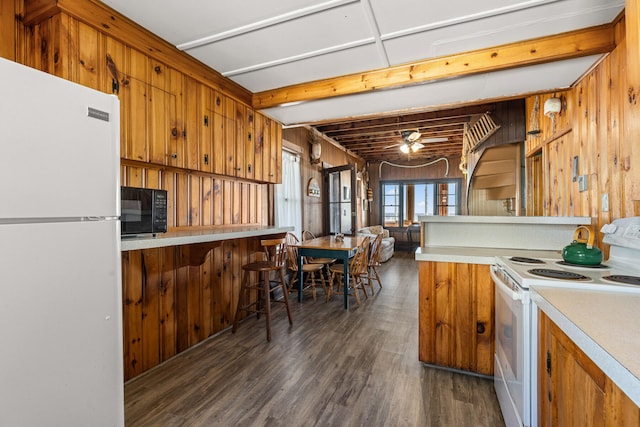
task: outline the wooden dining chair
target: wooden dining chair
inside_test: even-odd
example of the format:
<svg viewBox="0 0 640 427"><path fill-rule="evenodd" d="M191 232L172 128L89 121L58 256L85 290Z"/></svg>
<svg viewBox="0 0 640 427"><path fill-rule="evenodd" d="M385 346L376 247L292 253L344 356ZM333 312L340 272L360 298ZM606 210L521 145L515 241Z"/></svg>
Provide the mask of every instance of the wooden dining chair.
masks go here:
<svg viewBox="0 0 640 427"><path fill-rule="evenodd" d="M313 299L316 303L316 277L319 278L326 297L326 301L328 301L328 292L322 272L324 265L317 263L310 263L304 256L302 266L305 279L305 284L303 284L303 291L307 289L311 289ZM295 245L300 242L293 233L289 232L286 237L287 245L287 252L289 269L293 273L289 281L288 291L291 292L295 289L294 284L298 282L299 267L298 264L298 249Z"/></svg>
<svg viewBox="0 0 640 427"><path fill-rule="evenodd" d="M364 278L367 272L367 262L369 251L370 241L370 237L367 236L358 247L356 253L349 262L349 267L348 271L349 277L349 294L354 296L358 304L360 304L360 298L358 294L358 289L364 293L365 298L368 298L364 283ZM331 275L327 300L330 299L334 284L337 286L336 294L343 294L343 264L335 264L330 267Z"/></svg>
<svg viewBox="0 0 640 427"><path fill-rule="evenodd" d="M327 281L331 277L330 266L336 262L336 258L325 258L307 257L308 262L311 264L323 264L325 270ZM312 231L307 230L303 230L302 235L302 240L304 241L309 240L317 238Z"/></svg>
<svg viewBox="0 0 640 427"><path fill-rule="evenodd" d="M377 280L380 290L382 286L379 275L377 271L377 267L381 266L380 257L380 252L382 244L382 234L378 234L375 239L371 242L367 266L367 270L366 275L367 279L367 283L371 290L373 296L374 292L373 285L373 280Z"/></svg>
<svg viewBox="0 0 640 427"><path fill-rule="evenodd" d="M290 325L292 325L292 320L288 302L288 294L283 273L286 257L286 238L260 240L264 253L263 260L257 260L242 266L243 276L235 315L232 329L232 333L236 332L241 312L256 313L258 317L264 312L266 319L267 340L271 341L271 294L280 289L282 293L282 300L275 299L272 301L284 303ZM270 284L270 276L271 272L276 272L279 280L278 285L272 288ZM258 282L252 284L250 279L251 273L258 273ZM251 298L253 293L255 300Z"/></svg>

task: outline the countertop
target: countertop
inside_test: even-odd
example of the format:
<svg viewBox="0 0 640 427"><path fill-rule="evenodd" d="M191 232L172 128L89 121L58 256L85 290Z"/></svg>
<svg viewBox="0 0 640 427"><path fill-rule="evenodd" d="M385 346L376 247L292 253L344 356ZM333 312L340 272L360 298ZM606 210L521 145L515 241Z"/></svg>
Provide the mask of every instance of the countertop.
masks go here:
<svg viewBox="0 0 640 427"><path fill-rule="evenodd" d="M546 224L569 225L576 225L591 224L591 217L567 217L539 216L485 216L465 215L449 216L425 215L417 217L419 222L436 223L470 223L499 224Z"/></svg>
<svg viewBox="0 0 640 427"><path fill-rule="evenodd" d="M292 226L283 227L263 226L231 226L213 229L172 232L153 236L149 235L133 237L125 237L121 238L121 251L135 250L200 243L264 236L274 234L285 233L294 229Z"/></svg>
<svg viewBox="0 0 640 427"><path fill-rule="evenodd" d="M483 264L494 264L496 256L518 256L538 258L558 258L560 251L544 250L528 250L504 248L472 247L448 246L428 246L416 248L415 259L419 261L451 262L456 263Z"/></svg>
<svg viewBox="0 0 640 427"><path fill-rule="evenodd" d="M535 304L573 341L636 404L640 407L640 342L640 294L627 292L608 292L538 286L532 286L530 295Z"/></svg>

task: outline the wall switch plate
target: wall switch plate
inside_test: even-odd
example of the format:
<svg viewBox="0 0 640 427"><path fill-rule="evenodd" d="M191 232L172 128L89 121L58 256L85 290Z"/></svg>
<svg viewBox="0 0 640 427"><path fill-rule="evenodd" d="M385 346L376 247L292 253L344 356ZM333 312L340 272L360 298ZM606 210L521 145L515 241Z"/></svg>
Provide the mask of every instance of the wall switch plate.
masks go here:
<svg viewBox="0 0 640 427"><path fill-rule="evenodd" d="M582 175L578 176L578 190L581 192L588 190L588 175Z"/></svg>
<svg viewBox="0 0 640 427"><path fill-rule="evenodd" d="M608 212L609 210L609 204L608 193L604 193L606 194L602 194L601 198L601 202L602 212Z"/></svg>

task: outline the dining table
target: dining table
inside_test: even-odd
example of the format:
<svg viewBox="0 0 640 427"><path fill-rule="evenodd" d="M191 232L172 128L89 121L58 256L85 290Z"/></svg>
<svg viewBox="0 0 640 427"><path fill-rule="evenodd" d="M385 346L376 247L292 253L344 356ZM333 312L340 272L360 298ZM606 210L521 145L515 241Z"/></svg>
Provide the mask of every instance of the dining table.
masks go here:
<svg viewBox="0 0 640 427"><path fill-rule="evenodd" d="M330 258L343 261L344 308L348 310L349 306L348 287L349 289L349 260L356 252L366 237L358 236L345 236L341 239L334 236L334 235L319 237L301 242L296 245L298 249L298 301L302 303L303 275L303 257Z"/></svg>

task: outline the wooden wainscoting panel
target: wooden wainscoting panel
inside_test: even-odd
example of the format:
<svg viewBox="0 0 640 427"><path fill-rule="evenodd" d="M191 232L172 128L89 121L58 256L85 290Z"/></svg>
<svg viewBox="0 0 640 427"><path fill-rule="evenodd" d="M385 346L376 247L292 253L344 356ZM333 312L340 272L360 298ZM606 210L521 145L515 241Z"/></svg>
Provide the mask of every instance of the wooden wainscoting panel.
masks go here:
<svg viewBox="0 0 640 427"><path fill-rule="evenodd" d="M214 196L213 192L214 184L214 178L207 176L203 176L201 183L201 210L200 215L201 221L201 225L205 226L209 226L213 225L213 200Z"/></svg>
<svg viewBox="0 0 640 427"><path fill-rule="evenodd" d="M222 225L224 222L223 214L224 202L224 193L223 180L215 178L214 183L214 189L213 212L213 225Z"/></svg>
<svg viewBox="0 0 640 427"><path fill-rule="evenodd" d="M142 331L141 342L142 346L141 361L141 367L142 371L146 370L160 363L161 359L161 351L160 338L161 330L158 326L160 325L160 310L161 286L163 266L163 255L162 251L156 250L141 250L142 270L145 279L143 284L142 305Z"/></svg>
<svg viewBox="0 0 640 427"><path fill-rule="evenodd" d="M130 251L122 253L122 271L123 277L122 281L123 291L123 342L124 364L124 375L125 379L131 378L143 372L142 361L142 306L143 284L142 255L142 251Z"/></svg>
<svg viewBox="0 0 640 427"><path fill-rule="evenodd" d="M176 252L174 247L167 247L160 250L162 262L159 306L160 318L158 326L160 330L160 361L164 361L174 356L177 352L177 336L175 307L176 295Z"/></svg>
<svg viewBox="0 0 640 427"><path fill-rule="evenodd" d="M242 265L254 259L253 254L261 252L260 239L252 238L170 247L122 252L124 357L125 379L132 378L230 326L233 322L242 276Z"/></svg>

